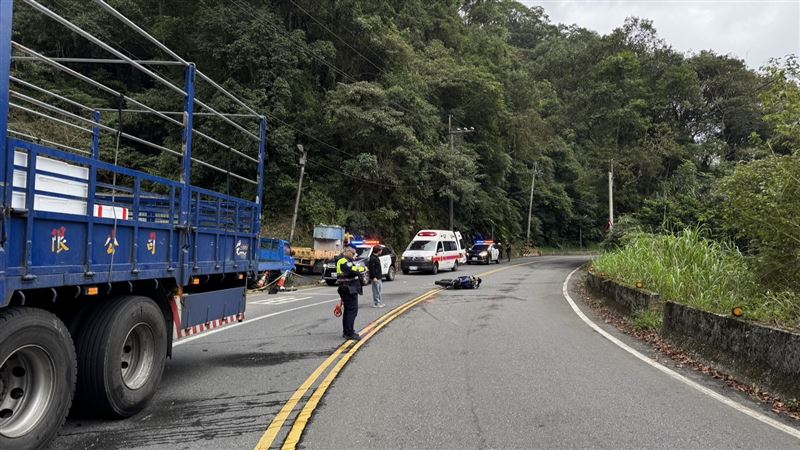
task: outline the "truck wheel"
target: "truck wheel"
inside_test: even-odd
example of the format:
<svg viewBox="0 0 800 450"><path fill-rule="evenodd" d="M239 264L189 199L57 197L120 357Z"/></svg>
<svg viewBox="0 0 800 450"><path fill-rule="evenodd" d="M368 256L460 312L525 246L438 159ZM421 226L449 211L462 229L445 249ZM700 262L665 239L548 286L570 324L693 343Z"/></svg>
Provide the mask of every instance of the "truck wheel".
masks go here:
<svg viewBox="0 0 800 450"><path fill-rule="evenodd" d="M76 359L74 346L68 330L56 316L46 311L33 308L10 307L0 312L0 449L17 449L42 448L50 442L64 422L71 406L76 379Z"/></svg>
<svg viewBox="0 0 800 450"><path fill-rule="evenodd" d="M388 272L385 278L386 278L386 281L394 281L396 277L396 269L392 266L390 266L388 270Z"/></svg>
<svg viewBox="0 0 800 450"><path fill-rule="evenodd" d="M434 263L433 267L432 268L432 274L436 275L437 273L438 275L439 268L438 263Z"/></svg>
<svg viewBox="0 0 800 450"><path fill-rule="evenodd" d="M129 417L141 411L154 394L162 376L167 350L167 334L164 316L153 300L140 296L121 296L109 299L95 310L87 320L78 340L77 349L79 372L77 396L82 405L105 416L116 417Z"/></svg>
<svg viewBox="0 0 800 450"><path fill-rule="evenodd" d="M332 286L336 285L336 280L325 280L325 281L328 286Z"/></svg>

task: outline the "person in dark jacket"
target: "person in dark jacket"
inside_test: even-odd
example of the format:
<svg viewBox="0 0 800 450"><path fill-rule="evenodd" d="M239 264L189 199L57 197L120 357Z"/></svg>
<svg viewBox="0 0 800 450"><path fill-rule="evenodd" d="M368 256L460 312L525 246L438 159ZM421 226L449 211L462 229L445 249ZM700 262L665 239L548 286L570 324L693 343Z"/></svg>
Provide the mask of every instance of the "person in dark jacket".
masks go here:
<svg viewBox="0 0 800 450"><path fill-rule="evenodd" d="M362 266L357 265L352 261L357 251L352 247L344 247L341 257L337 259L336 265L337 281L339 285L337 292L339 293L344 307L344 311L342 316L343 322L343 337L347 339L359 340L360 336L354 331L354 323L358 310L358 295L362 294L361 275L366 269Z"/></svg>
<svg viewBox="0 0 800 450"><path fill-rule="evenodd" d="M369 276L372 283L373 307L380 308L385 306L381 300L382 284L382 276L383 278L382 267L380 257L382 253L382 247L375 245L369 259L368 266Z"/></svg>

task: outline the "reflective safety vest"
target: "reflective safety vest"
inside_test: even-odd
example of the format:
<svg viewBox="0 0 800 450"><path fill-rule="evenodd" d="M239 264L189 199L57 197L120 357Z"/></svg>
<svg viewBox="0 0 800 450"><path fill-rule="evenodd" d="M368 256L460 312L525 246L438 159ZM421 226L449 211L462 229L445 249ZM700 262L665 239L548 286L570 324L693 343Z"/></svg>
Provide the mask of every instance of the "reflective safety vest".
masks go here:
<svg viewBox="0 0 800 450"><path fill-rule="evenodd" d="M337 260L336 267L337 279L341 281L351 281L357 279L361 273L365 272L365 267L355 264L350 260L345 257L341 257L341 258Z"/></svg>

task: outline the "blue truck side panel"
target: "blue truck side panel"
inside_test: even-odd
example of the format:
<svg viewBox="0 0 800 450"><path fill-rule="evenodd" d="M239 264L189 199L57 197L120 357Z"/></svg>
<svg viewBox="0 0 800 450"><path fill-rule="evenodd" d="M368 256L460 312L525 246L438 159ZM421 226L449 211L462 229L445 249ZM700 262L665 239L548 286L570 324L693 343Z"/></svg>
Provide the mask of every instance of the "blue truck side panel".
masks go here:
<svg viewBox="0 0 800 450"><path fill-rule="evenodd" d="M191 184L193 121L195 105L195 65L188 64L185 70L183 127L181 137L181 159L178 180L172 180L99 160L100 128L95 125L91 131L91 152L85 156L8 136L8 124L13 0L0 0L0 156L0 188L2 192L2 235L0 239L0 307L8 305L16 292L34 289L102 285L109 283L157 279L173 279L176 286L190 286L194 279L214 275L251 275L257 270L267 121L259 116L259 142L255 200L248 200L208 190ZM238 289L221 295L186 294L192 303L189 323L194 319L197 308L206 308L206 320L217 319L207 314L235 314L245 309ZM100 113L95 111L90 118L100 124ZM212 305L215 297L220 305Z"/></svg>
<svg viewBox="0 0 800 450"><path fill-rule="evenodd" d="M254 227L259 208L256 203L189 186L191 226L187 229L179 226L180 208L178 197L185 186L180 183L12 138L7 138L9 148L28 154L28 167L14 166L16 170L26 170L34 175L27 177L28 187L13 187L16 192L25 194L28 209L11 213L5 251L8 256L5 272L6 291L3 305L7 304L14 290L92 284L158 278L174 278L179 286L188 284L188 280L180 280L178 269L183 259L188 268L188 277L214 274L252 272L256 269L256 254L251 244L259 230ZM36 195L75 200L72 196L35 190L36 175L44 175L56 179L75 180L66 175L38 170L33 162L38 155L69 162L75 166L91 167L90 177L99 170L118 173L133 178L135 187L129 195L123 185L117 188L120 192L113 202L109 196L88 196L101 206L123 208L128 211L126 217L110 218L96 217L89 212L85 216L35 210L32 205ZM142 193L140 184L144 181L159 186L168 194ZM181 242L189 243L187 251L182 250Z"/></svg>

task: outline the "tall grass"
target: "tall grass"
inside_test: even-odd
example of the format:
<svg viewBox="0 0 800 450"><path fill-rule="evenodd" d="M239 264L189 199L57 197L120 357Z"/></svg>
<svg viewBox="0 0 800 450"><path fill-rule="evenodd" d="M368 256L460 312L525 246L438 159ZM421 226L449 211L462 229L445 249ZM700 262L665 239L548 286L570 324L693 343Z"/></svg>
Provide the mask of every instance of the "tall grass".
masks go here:
<svg viewBox="0 0 800 450"><path fill-rule="evenodd" d="M627 236L622 248L603 255L593 262L594 270L615 280L631 286L642 283L645 289L659 293L663 298L717 313L728 314L734 306L743 306L747 317L789 328L800 326L800 296L794 293L774 293L766 291L758 285L754 273L748 269L746 258L733 245L704 238L701 231L696 229L688 229L676 235L656 235L641 233Z"/></svg>

